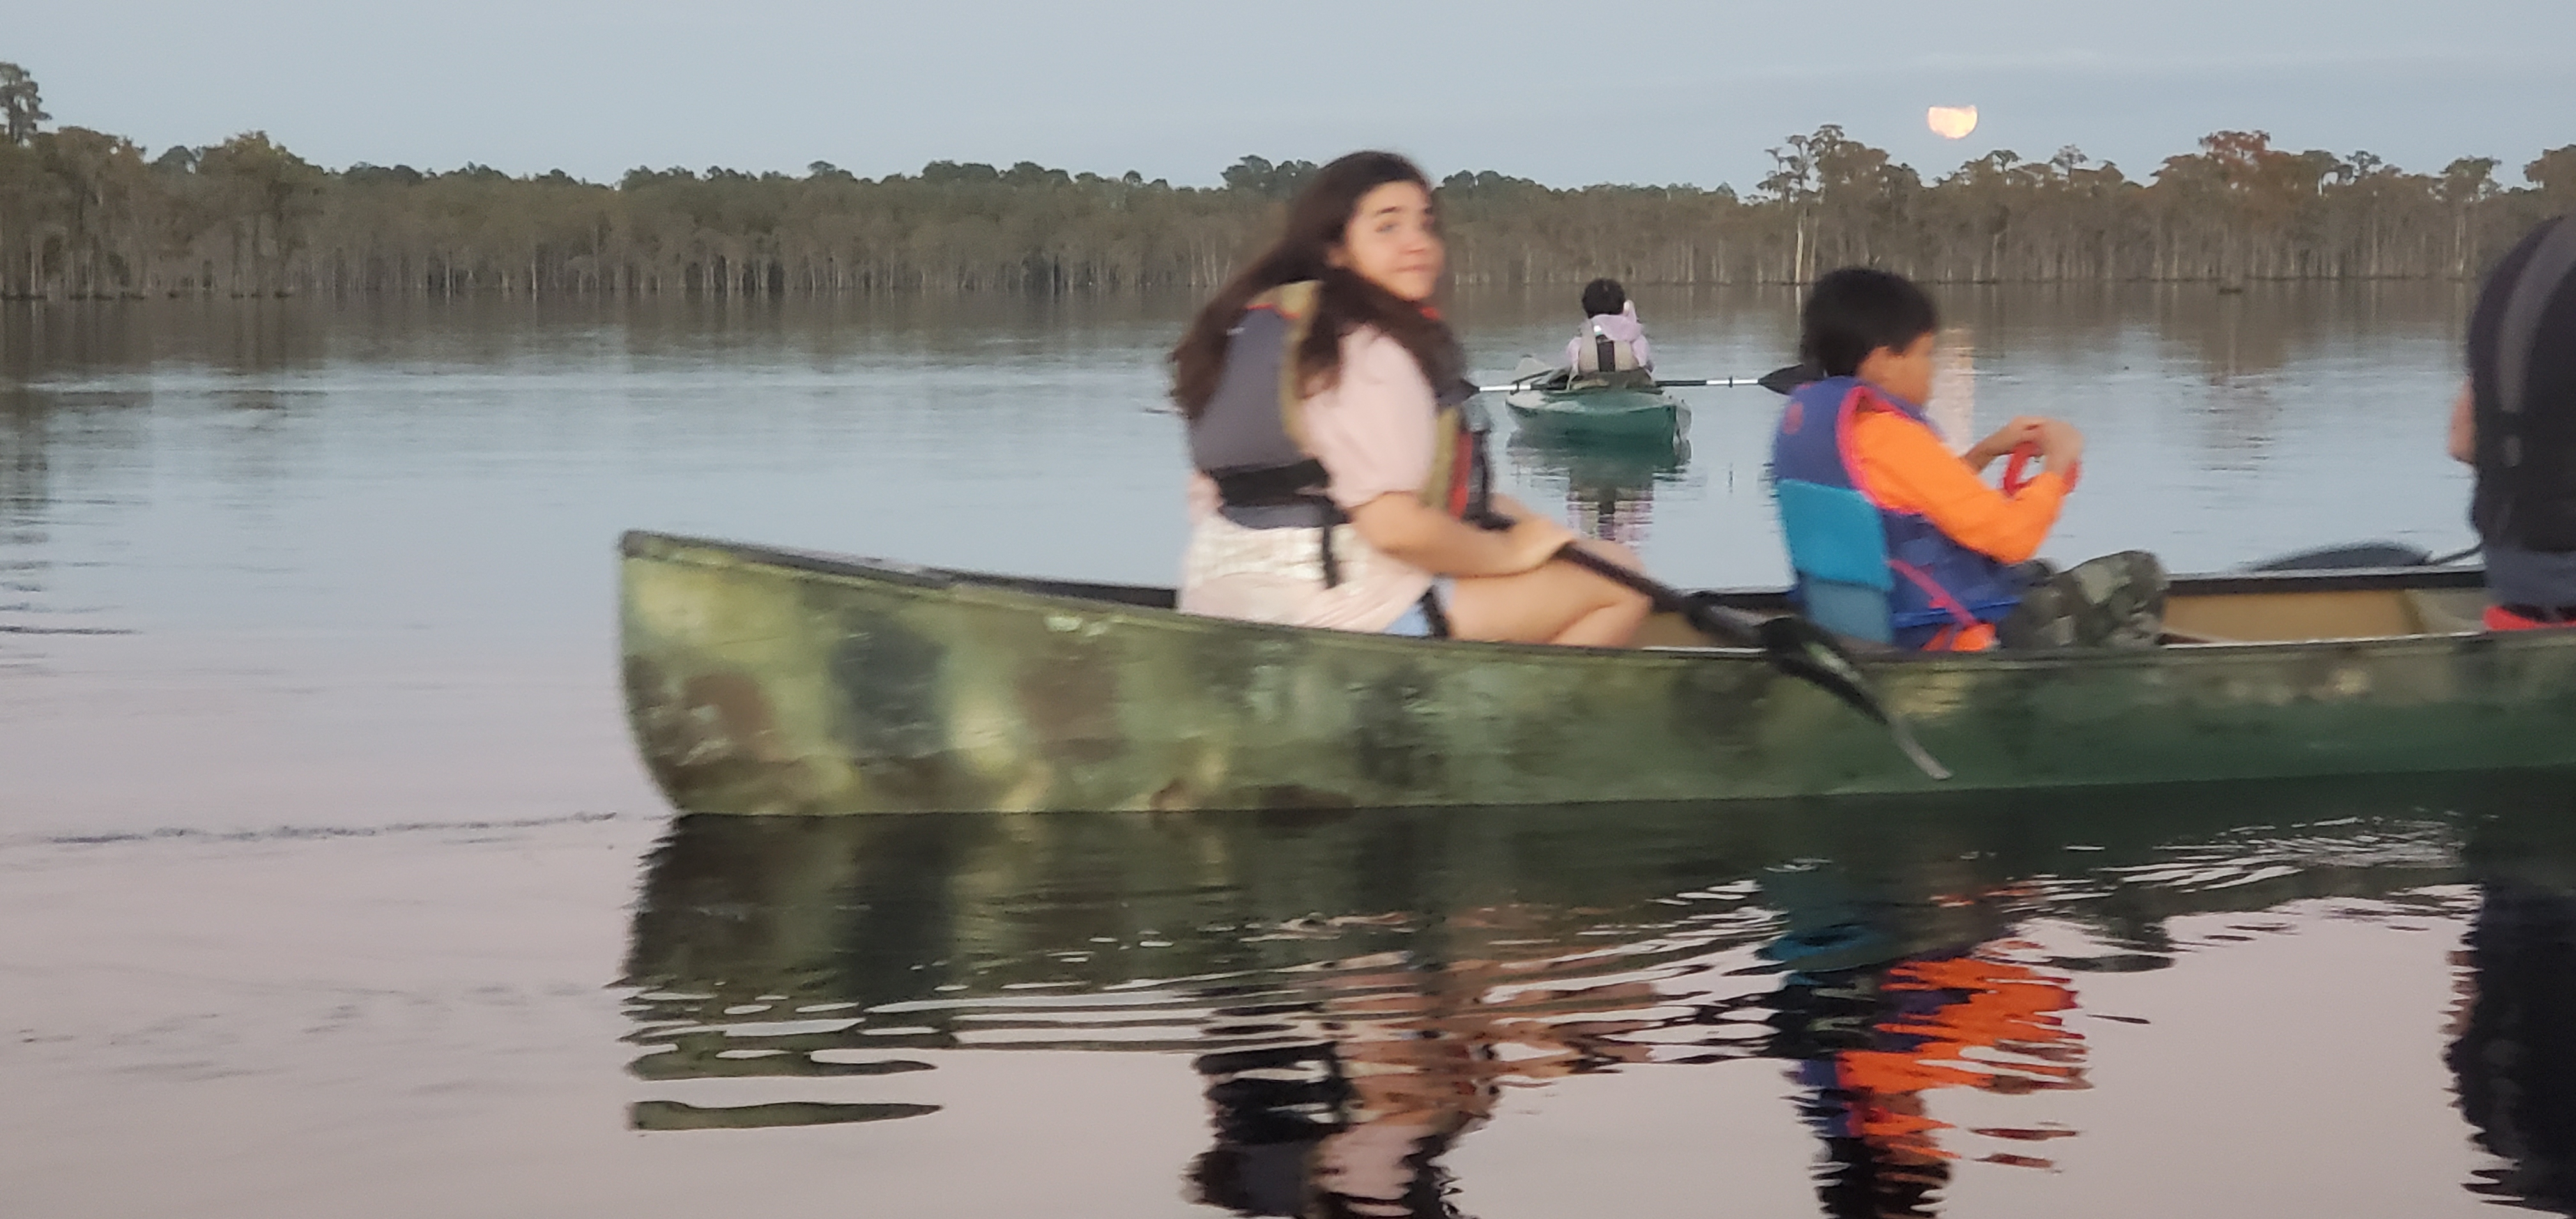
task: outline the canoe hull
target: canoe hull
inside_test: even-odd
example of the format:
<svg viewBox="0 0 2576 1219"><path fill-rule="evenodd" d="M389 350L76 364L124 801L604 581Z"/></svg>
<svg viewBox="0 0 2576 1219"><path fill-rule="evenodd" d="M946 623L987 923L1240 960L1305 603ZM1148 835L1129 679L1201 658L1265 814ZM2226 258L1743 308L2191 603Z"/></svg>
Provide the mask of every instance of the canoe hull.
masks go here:
<svg viewBox="0 0 2576 1219"><path fill-rule="evenodd" d="M633 533L623 553L623 665L632 727L649 770L680 810L713 813L1453 806L1721 800L1933 790L1872 724L1745 651L1561 649L1397 638L1244 624L835 557ZM1949 791L2514 768L2576 763L2576 633L2526 632L2087 652L1889 658L1868 666L1885 697L1956 774Z"/></svg>

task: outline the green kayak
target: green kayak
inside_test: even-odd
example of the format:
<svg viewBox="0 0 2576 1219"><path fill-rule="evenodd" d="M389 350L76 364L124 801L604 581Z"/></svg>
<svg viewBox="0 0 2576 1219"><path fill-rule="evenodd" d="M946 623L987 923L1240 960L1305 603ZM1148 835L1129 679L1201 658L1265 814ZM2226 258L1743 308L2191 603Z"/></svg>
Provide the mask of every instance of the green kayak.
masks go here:
<svg viewBox="0 0 2576 1219"><path fill-rule="evenodd" d="M1687 434L1690 412L1686 404L1655 386L1650 374L1625 373L1571 377L1559 371L1518 385L1505 394L1505 404L1523 431L1538 435L1680 444Z"/></svg>
<svg viewBox="0 0 2576 1219"><path fill-rule="evenodd" d="M1250 624L1173 612L1169 590L1032 580L635 532L622 542L622 645L629 718L648 769L678 809L719 813L1459 806L1718 800L1934 790L1875 725L1748 651L1710 646L1673 618L1653 621L1639 649L1571 649L1408 638ZM2445 568L2179 578L2168 603L2169 645L2155 650L1884 654L1864 662L1883 697L1955 773L1947 791L2494 769L2576 764L2576 632L2479 633L2479 571ZM1777 592L1721 597L1753 612L1784 608Z"/></svg>

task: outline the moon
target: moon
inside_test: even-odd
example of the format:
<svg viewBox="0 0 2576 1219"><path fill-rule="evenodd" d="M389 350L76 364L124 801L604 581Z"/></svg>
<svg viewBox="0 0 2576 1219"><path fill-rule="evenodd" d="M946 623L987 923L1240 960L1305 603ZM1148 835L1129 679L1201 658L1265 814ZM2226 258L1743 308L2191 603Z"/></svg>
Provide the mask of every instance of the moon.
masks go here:
<svg viewBox="0 0 2576 1219"><path fill-rule="evenodd" d="M1953 140L1962 139L1974 131L1979 122L1978 109L1971 105L1958 107L1936 106L1928 108L1926 119L1929 129L1942 137Z"/></svg>

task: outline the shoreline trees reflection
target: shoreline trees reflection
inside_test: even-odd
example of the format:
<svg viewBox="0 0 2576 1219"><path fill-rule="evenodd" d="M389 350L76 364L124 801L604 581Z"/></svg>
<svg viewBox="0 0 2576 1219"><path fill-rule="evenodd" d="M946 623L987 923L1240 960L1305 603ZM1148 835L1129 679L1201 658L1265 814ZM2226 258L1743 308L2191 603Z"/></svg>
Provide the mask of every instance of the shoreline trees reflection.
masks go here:
<svg viewBox="0 0 2576 1219"><path fill-rule="evenodd" d="M2566 827L2565 775L2426 782L2373 781L2031 798L1687 808L795 819L683 817L649 865L626 963L638 1075L661 1091L629 1116L638 1129L783 1124L778 1102L745 1107L740 1123L692 1102L694 1080L895 1074L922 1081L900 1097L938 1099L936 1062L953 1052L1064 1049L1190 1056L1209 1115L1209 1146L1176 1171L1185 1198L1245 1215L1447 1216L1466 1205L1446 1157L1495 1122L1509 1090L1620 1072L1771 1062L1815 1148L1808 1172L1818 1210L1836 1216L1934 1215L1957 1175L2047 1167L2078 1130L2039 1097L2093 1086L2087 1038L2086 979L2174 965L2173 919L2335 898L2460 924L2475 916L2448 1054L2470 1135L2498 1160L2466 1190L2563 1212L2576 1203L2576 1085L2556 1048L2576 1036L2576 1007L2561 1000L2576 928L2576 837ZM2012 1119L1952 1124L1954 1088L2006 1097ZM895 1106L816 1105L816 1123L902 1118ZM2295 1013L2271 1013L2247 1037L2296 1036Z"/></svg>
<svg viewBox="0 0 2576 1219"><path fill-rule="evenodd" d="M312 164L258 132L154 154L126 138L73 125L47 130L35 81L14 64L0 66L0 297L66 299L180 295L782 296L866 292L1053 292L1209 287L1262 231L1313 165L1243 157L1210 189L1045 167L931 162L918 172L865 179L818 160L803 175L638 167L613 184L585 183L560 171L517 178L477 164L443 172L357 163L337 172ZM2041 160L1999 149L1932 178L1828 124L1770 149L1774 170L1747 191L1682 185L1555 187L1491 171L1453 172L1440 186L1459 282L1496 285L1578 282L1605 273L1639 285L1798 283L1833 265L1868 261L1936 282L2241 282L2266 279L2470 278L2537 218L2576 208L2576 144L2545 151L2521 166L2526 186L2509 186L2497 157L2462 157L2433 172L2405 172L2371 153L2276 149L2263 131L2218 131L2141 176L2066 147Z"/></svg>

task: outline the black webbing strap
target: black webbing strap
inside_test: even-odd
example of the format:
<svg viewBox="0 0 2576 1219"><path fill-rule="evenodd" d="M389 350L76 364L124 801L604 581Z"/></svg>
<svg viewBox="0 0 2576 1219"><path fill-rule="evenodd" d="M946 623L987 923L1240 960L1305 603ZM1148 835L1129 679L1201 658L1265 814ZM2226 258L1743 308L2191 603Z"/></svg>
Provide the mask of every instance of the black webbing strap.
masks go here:
<svg viewBox="0 0 2576 1219"><path fill-rule="evenodd" d="M1438 586L1435 582L1432 588L1426 589L1419 601L1431 638L1452 638L1453 634L1450 621L1438 595Z"/></svg>
<svg viewBox="0 0 2576 1219"><path fill-rule="evenodd" d="M1318 531L1319 543L1319 559L1325 585L1328 589L1337 587L1341 581L1341 573L1333 542L1334 529L1348 518L1328 497L1317 496L1313 498L1320 506L1323 522Z"/></svg>
<svg viewBox="0 0 2576 1219"><path fill-rule="evenodd" d="M2531 363L2536 351L2539 327L2551 301L2576 267L2576 215L2557 219L2523 268L2505 307L2499 331L2497 400L2503 414L2516 415L2523 409ZM2517 465L2519 453L2510 453L2508 461Z"/></svg>
<svg viewBox="0 0 2576 1219"><path fill-rule="evenodd" d="M1230 508L1264 508L1309 507L1314 510L1314 524L1319 536L1319 561L1326 588L1339 586L1342 575L1333 540L1334 527L1348 522L1348 516L1321 489L1328 484L1329 475L1319 461L1308 459L1291 465L1209 473L1210 480L1216 484L1221 501Z"/></svg>
<svg viewBox="0 0 2576 1219"><path fill-rule="evenodd" d="M1280 506L1311 501L1329 481L1329 474L1321 463L1310 458L1290 465L1210 472L1209 476L1216 485L1222 502L1232 506Z"/></svg>
<svg viewBox="0 0 2576 1219"><path fill-rule="evenodd" d="M1614 342L1605 332L1595 331L1595 356L1599 372L1607 373L1617 370L1616 347Z"/></svg>

